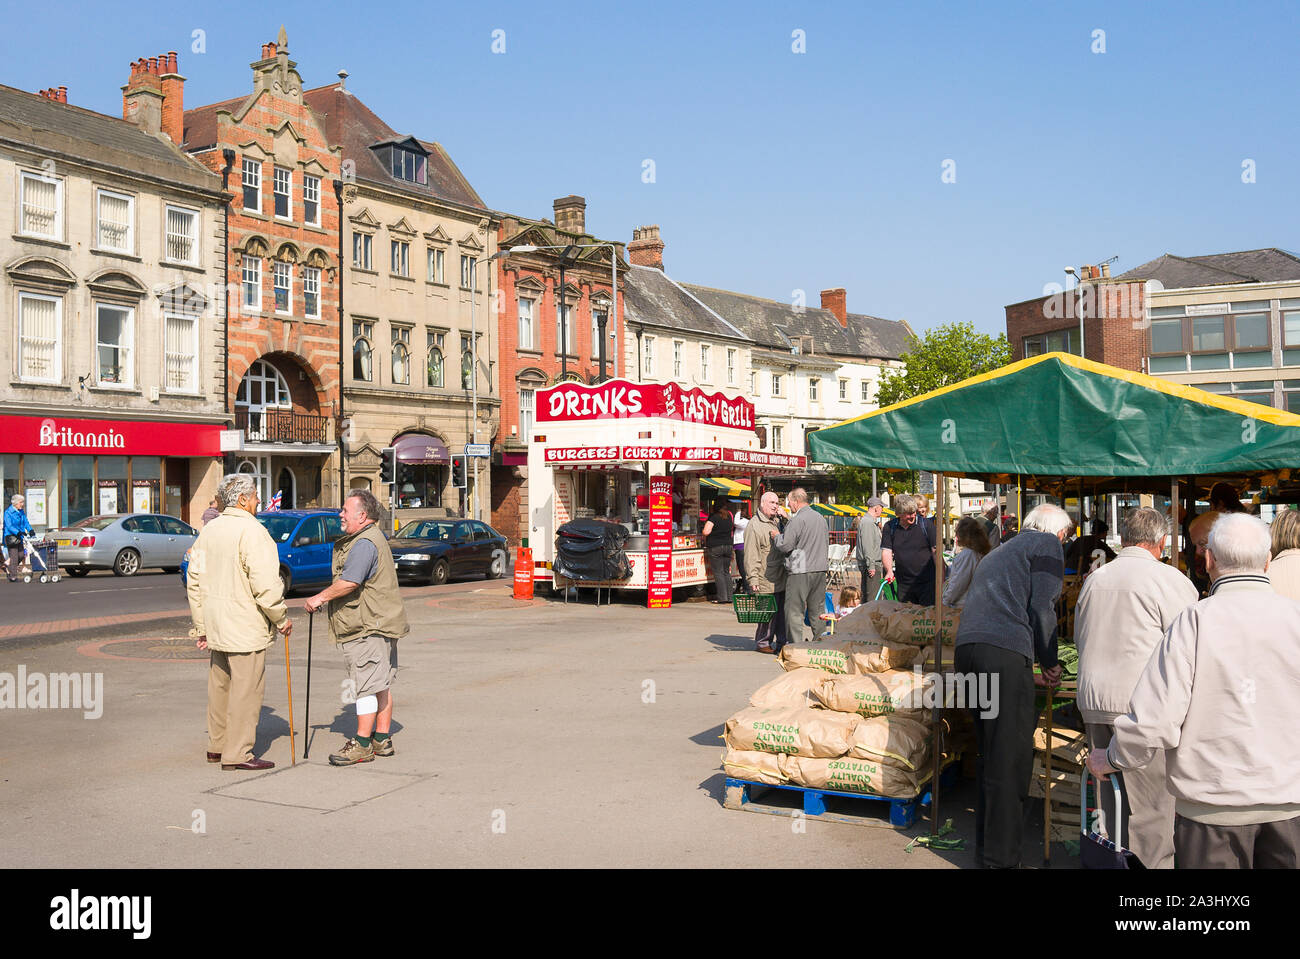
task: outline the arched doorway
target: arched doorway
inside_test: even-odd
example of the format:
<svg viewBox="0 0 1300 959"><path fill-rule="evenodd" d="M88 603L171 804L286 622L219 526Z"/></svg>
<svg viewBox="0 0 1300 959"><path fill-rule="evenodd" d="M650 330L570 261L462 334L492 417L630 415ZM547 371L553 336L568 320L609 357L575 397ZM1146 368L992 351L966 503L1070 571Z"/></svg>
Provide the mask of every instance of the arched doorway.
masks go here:
<svg viewBox="0 0 1300 959"><path fill-rule="evenodd" d="M296 480L292 470L285 466L279 472L277 477L276 490L282 494L281 509L296 509Z"/></svg>

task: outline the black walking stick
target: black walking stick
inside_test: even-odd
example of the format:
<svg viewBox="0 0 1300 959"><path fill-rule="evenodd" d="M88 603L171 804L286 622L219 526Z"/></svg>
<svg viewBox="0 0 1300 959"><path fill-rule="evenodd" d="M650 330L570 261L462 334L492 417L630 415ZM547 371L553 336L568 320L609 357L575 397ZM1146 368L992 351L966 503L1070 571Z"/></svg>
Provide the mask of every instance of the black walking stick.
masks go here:
<svg viewBox="0 0 1300 959"><path fill-rule="evenodd" d="M311 736L311 730L309 721L310 709L310 694L312 651L312 640L314 620L314 612L309 612L309 635L307 674L307 686L304 722L304 760L308 758Z"/></svg>

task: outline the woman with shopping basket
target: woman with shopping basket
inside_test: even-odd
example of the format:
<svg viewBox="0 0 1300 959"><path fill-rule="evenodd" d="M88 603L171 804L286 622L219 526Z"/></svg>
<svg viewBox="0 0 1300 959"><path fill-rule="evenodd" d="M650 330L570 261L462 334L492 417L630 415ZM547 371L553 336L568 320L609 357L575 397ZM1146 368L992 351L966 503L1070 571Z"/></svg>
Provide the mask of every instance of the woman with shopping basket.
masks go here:
<svg viewBox="0 0 1300 959"><path fill-rule="evenodd" d="M9 583L17 581L22 562L23 552L23 536L35 536L25 511L25 497L20 494L14 494L11 498L11 505L4 511L3 528L3 544L8 554L7 575Z"/></svg>

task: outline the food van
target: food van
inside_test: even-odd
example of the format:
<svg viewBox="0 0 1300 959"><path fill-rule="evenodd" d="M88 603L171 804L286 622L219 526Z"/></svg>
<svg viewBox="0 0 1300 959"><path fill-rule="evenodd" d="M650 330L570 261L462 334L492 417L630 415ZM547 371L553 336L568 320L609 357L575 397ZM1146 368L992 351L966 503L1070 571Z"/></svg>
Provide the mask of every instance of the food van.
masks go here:
<svg viewBox="0 0 1300 959"><path fill-rule="evenodd" d="M708 476L798 473L806 470L806 457L760 450L753 404L743 398L665 384L638 384L621 379L594 385L566 382L537 392L535 421L528 437L528 540L532 549L535 582L558 588L577 586L653 591L652 582L669 589L708 583L711 579L702 540L700 479ZM633 574L626 580L573 582L553 573L556 532L565 523L583 517L622 524L630 532L626 552ZM671 540L665 518L654 526L656 542L652 551L651 486L663 490L665 504L670 481Z"/></svg>

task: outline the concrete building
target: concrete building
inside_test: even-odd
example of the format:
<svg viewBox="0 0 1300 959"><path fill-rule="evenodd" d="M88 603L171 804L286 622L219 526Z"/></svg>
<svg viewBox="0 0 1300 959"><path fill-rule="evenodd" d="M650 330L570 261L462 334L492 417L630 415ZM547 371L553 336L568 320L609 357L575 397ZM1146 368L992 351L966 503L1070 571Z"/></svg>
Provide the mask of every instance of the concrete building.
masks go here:
<svg viewBox="0 0 1300 959"><path fill-rule="evenodd" d="M133 70L124 98L161 117L164 132L183 137L184 149L223 178L232 196L228 215L230 312L226 391L232 398L237 438L226 467L255 476L265 503L279 490L284 508L339 505L341 495L336 427L340 412L339 217L334 182L341 176L341 150L304 98L303 83L282 28L276 41L262 45L260 57L251 63L252 91L244 96L188 110L183 109L183 82L173 56L158 85L149 71Z"/></svg>
<svg viewBox="0 0 1300 959"><path fill-rule="evenodd" d="M196 523L221 475L220 436L227 420L222 387L223 303L214 293L222 279L221 180L178 149L177 127L162 128L157 107L169 57L150 58L144 80L126 95L130 122L69 105L64 87L35 94L0 86L0 180L11 185L0 194L0 261L4 266L0 311L9 374L0 381L0 481L6 506L12 494L25 494L29 519L38 532L103 513L162 512Z"/></svg>
<svg viewBox="0 0 1300 959"><path fill-rule="evenodd" d="M487 443L497 433L500 420L497 314L493 307L491 257L496 251L498 222L440 144L397 133L345 86L346 71L337 83L305 92L304 99L323 125L329 144L341 148L344 161L342 190L343 290L345 487L373 489L381 502L393 504L397 521L447 515L489 517L492 465L490 459L470 460L466 487L452 485L451 456L463 456L467 442ZM380 483L381 450L395 446L399 469L391 488Z"/></svg>
<svg viewBox="0 0 1300 959"><path fill-rule="evenodd" d="M613 258L617 258L618 287L624 291L628 265L623 258L622 244L599 239L585 229L586 199L572 194L553 201L554 222L498 213L500 250L525 247L536 249L501 256L495 272L500 293L492 319L499 324L501 416L494 440L491 497L492 525L516 546L528 536L527 507L528 485L527 445L535 411L536 391L564 380L593 384L601 381L602 365L605 378L627 375L622 355L625 346L623 297L613 297Z"/></svg>

